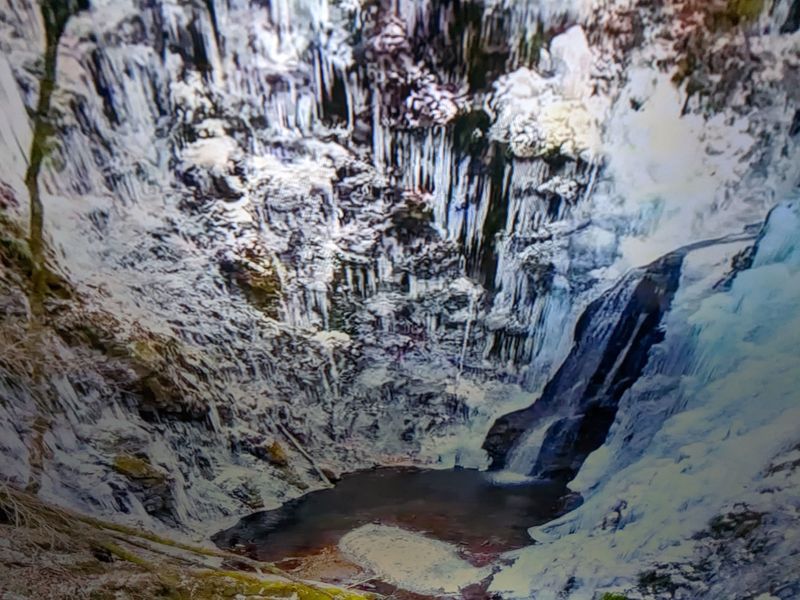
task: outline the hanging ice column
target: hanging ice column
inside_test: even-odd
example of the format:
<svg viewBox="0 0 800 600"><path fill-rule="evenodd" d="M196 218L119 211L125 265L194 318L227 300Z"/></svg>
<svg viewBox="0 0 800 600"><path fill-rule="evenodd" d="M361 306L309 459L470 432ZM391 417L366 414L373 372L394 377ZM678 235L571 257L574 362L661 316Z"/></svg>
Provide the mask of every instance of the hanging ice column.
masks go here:
<svg viewBox="0 0 800 600"><path fill-rule="evenodd" d="M497 265L494 280L497 295L487 321L490 333L484 352L485 358L495 358L518 369L528 389L538 392L569 349L569 327L563 326L576 318L575 305L591 282L590 271L602 265L614 251L613 233L606 235L597 228L586 228L589 217L584 206L590 202L602 159L600 124L607 109L607 101L593 94L591 74L595 57L580 26L553 38L549 51L543 50L538 70L522 68L500 78L487 105L495 117L490 132L492 138L506 145L514 156L508 185L505 224L496 246ZM597 242L603 245L606 256L585 257L581 250L581 261L572 260L577 248Z"/></svg>

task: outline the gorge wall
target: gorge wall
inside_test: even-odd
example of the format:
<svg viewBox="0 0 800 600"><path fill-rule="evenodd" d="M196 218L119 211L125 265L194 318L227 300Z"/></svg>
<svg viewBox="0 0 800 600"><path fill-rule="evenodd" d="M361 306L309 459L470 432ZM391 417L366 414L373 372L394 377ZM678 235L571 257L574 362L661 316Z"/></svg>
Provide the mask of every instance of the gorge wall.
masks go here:
<svg viewBox="0 0 800 600"><path fill-rule="evenodd" d="M670 340L668 324L693 272L684 264L714 240L720 252L696 269L721 281L739 269L770 209L790 196L800 180L797 3L612 0L537 2L435 0L390 2L96 0L74 4L55 43L47 7L29 0L3 0L0 36L2 266L0 470L7 480L80 510L198 534L259 508L272 507L351 470L383 463L510 467L520 475L575 476L582 491L623 428L634 430L642 453L661 425L630 398ZM607 477L636 458L621 451Z"/></svg>

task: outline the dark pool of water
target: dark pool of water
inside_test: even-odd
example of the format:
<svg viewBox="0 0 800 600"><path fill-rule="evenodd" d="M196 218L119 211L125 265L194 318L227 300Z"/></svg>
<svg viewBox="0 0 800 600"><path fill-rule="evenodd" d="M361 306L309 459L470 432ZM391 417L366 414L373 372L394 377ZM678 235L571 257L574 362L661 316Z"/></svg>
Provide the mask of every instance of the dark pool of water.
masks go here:
<svg viewBox="0 0 800 600"><path fill-rule="evenodd" d="M527 529L563 514L565 488L561 485L534 482L515 485L496 485L486 473L475 470L425 470L405 468L382 468L347 475L332 488L309 493L274 510L257 513L242 519L237 525L214 536L213 541L222 548L238 550L265 562L311 554L324 548L336 545L341 537L350 530L369 523L393 525L420 532L437 539L459 545L476 554L493 554L531 544Z"/></svg>

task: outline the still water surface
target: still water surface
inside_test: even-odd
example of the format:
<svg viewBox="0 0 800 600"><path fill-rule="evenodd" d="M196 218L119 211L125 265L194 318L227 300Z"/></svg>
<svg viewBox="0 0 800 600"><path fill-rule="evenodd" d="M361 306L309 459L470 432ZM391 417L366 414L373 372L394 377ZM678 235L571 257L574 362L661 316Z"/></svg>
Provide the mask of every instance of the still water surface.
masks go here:
<svg viewBox="0 0 800 600"><path fill-rule="evenodd" d="M368 523L399 526L461 547L473 554L490 555L532 544L526 530L564 513L562 498L566 490L563 486L542 482L529 482L513 485L497 485L489 474L475 470L425 470L409 468L381 468L347 475L332 488L313 492L291 501L277 509L253 514L241 520L236 526L215 535L213 539L220 547L237 550L259 560L276 562L287 558L308 555L336 545L343 534Z"/></svg>

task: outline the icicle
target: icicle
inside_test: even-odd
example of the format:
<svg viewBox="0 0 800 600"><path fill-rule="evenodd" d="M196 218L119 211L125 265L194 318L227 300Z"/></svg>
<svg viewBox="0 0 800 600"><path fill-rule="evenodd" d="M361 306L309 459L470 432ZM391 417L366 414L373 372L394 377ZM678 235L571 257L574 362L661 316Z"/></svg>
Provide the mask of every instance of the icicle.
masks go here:
<svg viewBox="0 0 800 600"><path fill-rule="evenodd" d="M456 376L456 385L459 381L463 372L465 360L469 344L469 339L471 330L475 317L476 293L472 291L469 296L469 300L468 317L464 329L464 333L459 361L458 370Z"/></svg>

